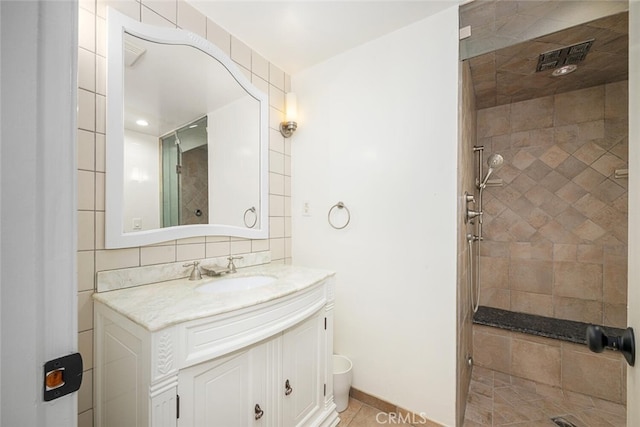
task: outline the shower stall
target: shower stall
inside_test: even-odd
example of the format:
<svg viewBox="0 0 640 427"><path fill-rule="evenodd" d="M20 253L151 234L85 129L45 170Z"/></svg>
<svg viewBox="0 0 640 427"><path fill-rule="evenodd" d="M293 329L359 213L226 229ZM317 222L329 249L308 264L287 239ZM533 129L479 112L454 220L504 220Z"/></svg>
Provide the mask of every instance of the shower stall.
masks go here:
<svg viewBox="0 0 640 427"><path fill-rule="evenodd" d="M459 205L460 219L458 271L459 348L458 353L458 425L494 425L501 422L552 422L558 425L585 426L602 418L613 425L625 426L626 362L621 355L611 352L592 354L581 341L566 337L561 329L550 334L523 327L510 328L499 324L503 319L513 327L513 319L558 325L596 324L618 329L626 327L628 116L627 26L629 18L622 2L622 9L516 43L496 36L498 49L488 52L472 52L474 48L461 43L461 84ZM476 2L461 8L461 26L473 24L490 10L499 22L499 6L512 5L511 19L525 25L527 2L486 2ZM537 16L542 16L544 6L555 12L561 7L556 2L538 3ZM569 64L567 70L552 76L553 71ZM592 410L597 406L608 408L600 414Z"/></svg>

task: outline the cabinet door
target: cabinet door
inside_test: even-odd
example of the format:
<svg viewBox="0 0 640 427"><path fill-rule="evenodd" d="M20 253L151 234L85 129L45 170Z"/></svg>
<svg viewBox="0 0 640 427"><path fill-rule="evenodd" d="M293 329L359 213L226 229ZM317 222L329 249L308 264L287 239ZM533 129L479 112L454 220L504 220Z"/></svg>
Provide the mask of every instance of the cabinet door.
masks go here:
<svg viewBox="0 0 640 427"><path fill-rule="evenodd" d="M266 426L264 381L259 373L262 369L254 369L254 366L264 366L264 346L257 346L215 360L197 365L180 371L178 382L178 393L180 397L180 411L178 421L178 427L208 426L230 427L253 427Z"/></svg>
<svg viewBox="0 0 640 427"><path fill-rule="evenodd" d="M284 333L282 339L282 362L283 378L279 389L282 394L283 427L288 427L302 425L319 410L322 400L324 383L321 374L321 352L323 348L324 317L320 317L320 312L300 324L295 326Z"/></svg>

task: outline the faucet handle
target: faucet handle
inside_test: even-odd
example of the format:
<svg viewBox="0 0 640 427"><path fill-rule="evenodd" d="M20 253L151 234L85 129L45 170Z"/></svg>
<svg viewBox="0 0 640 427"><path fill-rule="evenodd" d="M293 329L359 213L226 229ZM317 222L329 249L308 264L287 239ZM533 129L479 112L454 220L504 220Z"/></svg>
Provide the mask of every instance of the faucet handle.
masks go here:
<svg viewBox="0 0 640 427"><path fill-rule="evenodd" d="M192 262L183 264L183 267L187 267L192 266L194 267L189 278L189 280L199 280L202 278L200 270L198 266L199 265L199 261L194 261Z"/></svg>
<svg viewBox="0 0 640 427"><path fill-rule="evenodd" d="M236 272L236 267L234 263L234 259L235 260L243 259L243 256L230 256L227 258L229 262L227 268L230 269L231 272L234 273Z"/></svg>

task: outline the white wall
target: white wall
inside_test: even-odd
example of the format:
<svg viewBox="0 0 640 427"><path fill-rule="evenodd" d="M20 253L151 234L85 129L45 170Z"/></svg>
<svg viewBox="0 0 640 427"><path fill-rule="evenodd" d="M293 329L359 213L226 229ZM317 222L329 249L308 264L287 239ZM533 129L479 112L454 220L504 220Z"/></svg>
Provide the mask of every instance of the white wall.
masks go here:
<svg viewBox="0 0 640 427"><path fill-rule="evenodd" d="M354 363L353 387L412 411L425 413L431 420L448 425L455 425L456 343L456 207L458 53L458 9L457 5L431 17L340 55L292 77L292 90L298 93L299 127L293 139L292 192L293 260L295 264L328 268L337 271L335 334L335 351L350 357ZM343 230L332 230L327 221L327 211L340 200L351 210L351 224ZM311 216L301 216L304 201L309 202Z"/></svg>
<svg viewBox="0 0 640 427"><path fill-rule="evenodd" d="M138 217L141 221L141 230L148 230L160 228L160 185L159 181L160 173L160 148L158 138L153 136L125 129L124 134L124 211L124 224L125 232L133 231L133 219Z"/></svg>

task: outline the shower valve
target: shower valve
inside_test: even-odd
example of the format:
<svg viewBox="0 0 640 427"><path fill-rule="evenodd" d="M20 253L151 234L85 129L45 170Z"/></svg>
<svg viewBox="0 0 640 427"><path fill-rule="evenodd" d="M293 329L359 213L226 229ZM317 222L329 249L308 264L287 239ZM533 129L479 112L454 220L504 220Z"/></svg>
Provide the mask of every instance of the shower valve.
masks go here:
<svg viewBox="0 0 640 427"><path fill-rule="evenodd" d="M471 222L477 217L479 217L484 214L480 211L476 211L469 209L466 210L465 219L465 223L470 222Z"/></svg>

